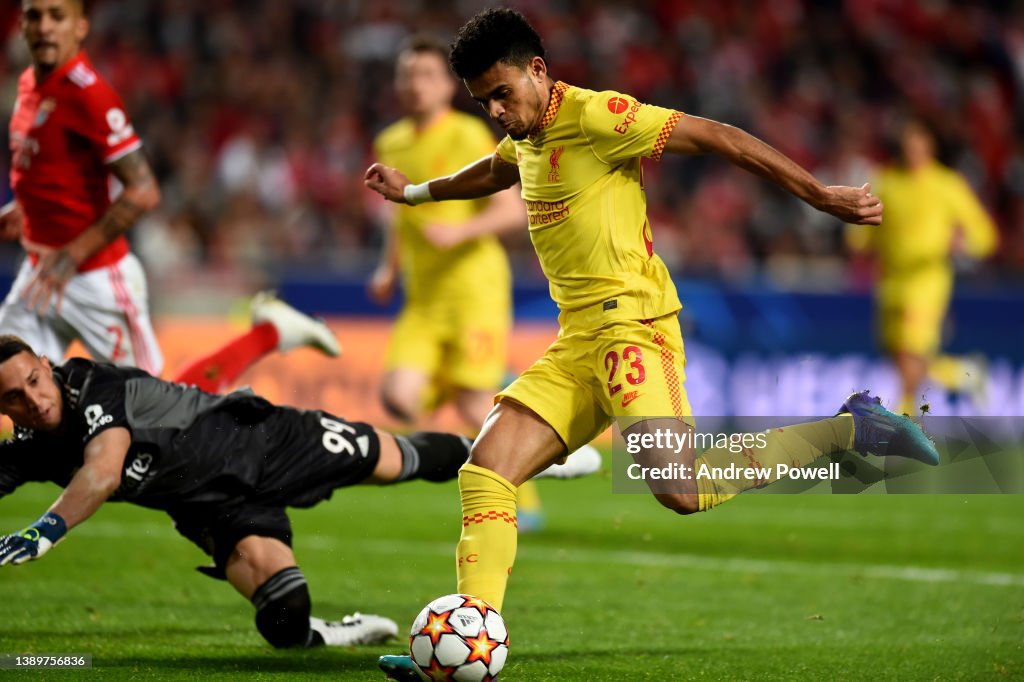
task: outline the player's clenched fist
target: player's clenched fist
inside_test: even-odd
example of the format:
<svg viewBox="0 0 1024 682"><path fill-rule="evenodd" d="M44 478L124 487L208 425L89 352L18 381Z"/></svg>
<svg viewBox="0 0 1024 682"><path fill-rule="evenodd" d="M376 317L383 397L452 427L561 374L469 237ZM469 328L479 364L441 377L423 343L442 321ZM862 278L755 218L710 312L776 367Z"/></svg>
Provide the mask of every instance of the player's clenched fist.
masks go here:
<svg viewBox="0 0 1024 682"><path fill-rule="evenodd" d="M410 184L408 179L402 172L379 163L374 163L366 172L364 179L365 185L370 189L377 192L390 201L398 203L407 203L403 191L406 186Z"/></svg>
<svg viewBox="0 0 1024 682"><path fill-rule="evenodd" d="M826 188L827 193L825 201L818 208L835 216L848 223L854 224L877 225L881 224L884 207L880 199L870 191L870 184L866 183L860 187L836 186L830 186Z"/></svg>
<svg viewBox="0 0 1024 682"><path fill-rule="evenodd" d="M63 518L59 515L48 511L36 522L23 530L0 539L0 566L8 564L17 565L33 559L38 559L51 549L67 533L67 527Z"/></svg>

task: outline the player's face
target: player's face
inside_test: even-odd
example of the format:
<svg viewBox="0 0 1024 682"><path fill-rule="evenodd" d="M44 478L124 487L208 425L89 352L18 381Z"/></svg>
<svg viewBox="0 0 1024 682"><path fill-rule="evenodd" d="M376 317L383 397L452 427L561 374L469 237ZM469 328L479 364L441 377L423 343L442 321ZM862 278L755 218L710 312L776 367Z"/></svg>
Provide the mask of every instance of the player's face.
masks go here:
<svg viewBox="0 0 1024 682"><path fill-rule="evenodd" d="M525 69L498 61L478 77L466 80L466 85L474 99L481 104L492 120L498 123L513 140L525 139L532 129L538 126L543 116L549 89L546 66L542 58L534 57Z"/></svg>
<svg viewBox="0 0 1024 682"><path fill-rule="evenodd" d="M905 126L901 138L901 151L905 162L911 168L916 168L925 165L933 159L935 154L934 141L926 128L916 123L910 123Z"/></svg>
<svg viewBox="0 0 1024 682"><path fill-rule="evenodd" d="M401 54L397 62L395 82L396 91L403 109L410 115L418 117L428 117L449 107L455 91L455 83L449 72L447 64L439 53L426 51L406 51Z"/></svg>
<svg viewBox="0 0 1024 682"><path fill-rule="evenodd" d="M53 377L52 369L46 360L26 351L13 356L0 365L0 412L7 415L18 426L38 431L54 431L61 425L63 403L60 390Z"/></svg>
<svg viewBox="0 0 1024 682"><path fill-rule="evenodd" d="M48 72L60 67L76 55L88 31L88 23L82 12L80 3L73 0L22 0L21 31L32 57L33 63L38 70Z"/></svg>

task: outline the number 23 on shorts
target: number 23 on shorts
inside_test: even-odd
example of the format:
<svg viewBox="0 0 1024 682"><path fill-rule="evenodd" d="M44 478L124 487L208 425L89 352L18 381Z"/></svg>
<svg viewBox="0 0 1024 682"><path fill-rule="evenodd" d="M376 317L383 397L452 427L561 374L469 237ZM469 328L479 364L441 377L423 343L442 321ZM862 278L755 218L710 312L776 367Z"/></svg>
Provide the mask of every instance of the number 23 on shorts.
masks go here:
<svg viewBox="0 0 1024 682"><path fill-rule="evenodd" d="M625 408L634 400L640 397L640 390L632 388L642 385L646 380L647 374L642 349L634 345L628 345L620 349L609 350L604 357L604 367L607 372L607 381L606 386L609 398L615 401L621 399L621 407Z"/></svg>

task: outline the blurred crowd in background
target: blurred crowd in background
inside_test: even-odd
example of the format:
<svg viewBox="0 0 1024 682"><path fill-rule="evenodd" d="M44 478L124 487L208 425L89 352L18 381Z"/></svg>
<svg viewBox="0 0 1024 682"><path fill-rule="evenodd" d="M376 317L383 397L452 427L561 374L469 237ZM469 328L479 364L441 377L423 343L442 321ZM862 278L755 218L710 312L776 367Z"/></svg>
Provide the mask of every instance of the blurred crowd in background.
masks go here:
<svg viewBox="0 0 1024 682"><path fill-rule="evenodd" d="M294 267L359 278L376 260L383 207L361 184L374 134L401 115L392 92L393 55L410 32L429 32L450 41L461 23L488 4L477 0L373 2L358 0L95 0L87 3L93 27L86 50L122 96L162 184L163 203L131 237L159 292L164 283L187 282L249 289L269 283ZM526 14L544 38L553 77L594 89L617 89L649 102L736 124L765 139L830 183L862 184L887 157L900 117L910 110L923 115L939 130L943 160L964 174L999 223L1003 244L994 260L974 269L975 280L1002 284L1024 272L1024 2L957 3L946 0L751 1L719 0L527 0L508 3ZM796 289L866 287L863 269L845 253L842 226L747 174L709 158L668 158L646 165L649 208L659 252L675 272L737 281L763 277ZM18 76L29 60L18 34L19 2L9 2L0 11L8 41L0 60L0 99L9 113ZM525 235L512 243L517 276L540 275ZM482 113L463 92L458 106Z"/></svg>

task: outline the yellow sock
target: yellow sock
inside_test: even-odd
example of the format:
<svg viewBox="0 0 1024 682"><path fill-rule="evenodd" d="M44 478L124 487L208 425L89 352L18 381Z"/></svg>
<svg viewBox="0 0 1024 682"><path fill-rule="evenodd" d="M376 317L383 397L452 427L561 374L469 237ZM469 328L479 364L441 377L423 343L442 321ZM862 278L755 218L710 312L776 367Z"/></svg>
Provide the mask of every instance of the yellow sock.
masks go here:
<svg viewBox="0 0 1024 682"><path fill-rule="evenodd" d="M482 598L500 611L502 607L504 594L517 550L516 487L501 476L487 469L468 463L463 465L459 473L459 483L463 515L463 530L457 549L458 592Z"/></svg>
<svg viewBox="0 0 1024 682"><path fill-rule="evenodd" d="M971 369L970 364L958 357L947 355L940 355L932 360L928 369L928 376L948 390L960 390L966 382Z"/></svg>
<svg viewBox="0 0 1024 682"><path fill-rule="evenodd" d="M920 404L914 394L908 394L904 393L901 398L898 409L894 411L898 414L904 414L912 416L918 414L920 410Z"/></svg>
<svg viewBox="0 0 1024 682"><path fill-rule="evenodd" d="M728 448L710 448L695 460L694 471L699 474L701 466L727 468L731 464L741 469L753 468L766 469L769 474L765 477L748 479L742 476L731 480L724 480L720 477L697 477L697 482L699 510L706 511L733 498L742 491L766 485L777 480L777 464L785 464L794 467L802 467L825 455L843 452L852 448L854 440L854 422L850 414L813 422L773 429L766 435L764 447L745 448L738 452L733 452Z"/></svg>
<svg viewBox="0 0 1024 682"><path fill-rule="evenodd" d="M541 512L542 504L537 485L533 480L528 480L518 488L518 496L517 501L518 507L522 512L537 513Z"/></svg>

